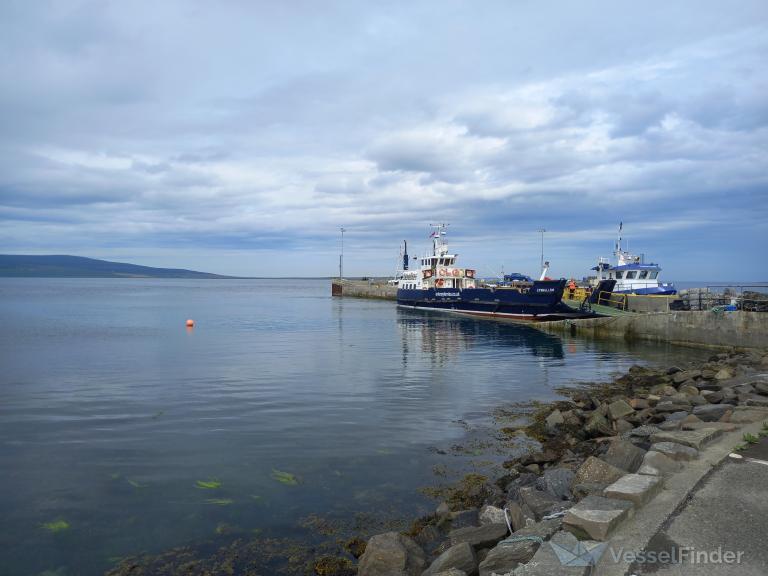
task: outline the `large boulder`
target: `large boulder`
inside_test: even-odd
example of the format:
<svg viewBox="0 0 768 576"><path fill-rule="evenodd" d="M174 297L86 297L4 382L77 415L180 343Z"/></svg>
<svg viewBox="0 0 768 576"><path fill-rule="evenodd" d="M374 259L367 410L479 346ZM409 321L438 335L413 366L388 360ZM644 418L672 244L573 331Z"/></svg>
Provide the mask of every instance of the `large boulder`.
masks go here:
<svg viewBox="0 0 768 576"><path fill-rule="evenodd" d="M581 539L590 539L604 541L608 538L618 525L633 514L633 504L625 500L619 500L597 496L588 496L582 500L568 511L563 520L563 527Z"/></svg>
<svg viewBox="0 0 768 576"><path fill-rule="evenodd" d="M550 513L561 504L561 500L544 491L539 490L532 486L528 486L520 489L519 494L519 500L524 510L527 509L531 511L537 521L541 520L544 516Z"/></svg>
<svg viewBox="0 0 768 576"><path fill-rule="evenodd" d="M537 480L536 484L537 488L549 494L559 500L569 500L571 495L570 487L576 474L571 470L566 468L550 468Z"/></svg>
<svg viewBox="0 0 768 576"><path fill-rule="evenodd" d="M505 522L504 523L490 524L478 527L468 527L452 530L448 535L452 546L465 542L469 543L474 549L487 548L494 546L508 534L508 529Z"/></svg>
<svg viewBox="0 0 768 576"><path fill-rule="evenodd" d="M479 519L480 525L497 524L504 524L506 520L503 509L489 505L484 505L479 512Z"/></svg>
<svg viewBox="0 0 768 576"><path fill-rule="evenodd" d="M625 400L619 399L609 404L607 408L608 416L614 421L632 414L634 410Z"/></svg>
<svg viewBox="0 0 768 576"><path fill-rule="evenodd" d="M646 452L641 466L638 471L639 474L645 474L665 476L678 472L682 469L682 464L678 461L674 460L663 453L653 450Z"/></svg>
<svg viewBox="0 0 768 576"><path fill-rule="evenodd" d="M612 483L625 474L625 471L594 456L590 456L579 468L576 472L574 479L574 484L590 484L588 483L603 484Z"/></svg>
<svg viewBox="0 0 768 576"><path fill-rule="evenodd" d="M602 457L603 460L616 467L628 472L636 472L639 468L645 454L644 450L625 440L617 439L612 441L607 451Z"/></svg>
<svg viewBox="0 0 768 576"><path fill-rule="evenodd" d="M537 540L530 539L528 540L521 540L514 542L503 542L493 548L479 566L479 576L492 576L495 574L507 574L521 564L527 563L534 555L540 544Z"/></svg>
<svg viewBox="0 0 768 576"><path fill-rule="evenodd" d="M427 570L422 573L422 576L434 576L451 569L455 569L463 571L469 576L476 576L478 566L476 554L470 543L462 542L449 548L434 560Z"/></svg>
<svg viewBox="0 0 768 576"><path fill-rule="evenodd" d="M720 420L725 415L727 411L731 410L731 406L726 404L708 404L704 405L693 407L693 414L702 421L713 422Z"/></svg>
<svg viewBox="0 0 768 576"><path fill-rule="evenodd" d="M373 536L368 542L364 553L360 558L358 569L358 576L417 576L421 575L426 565L426 560L424 552L412 539L397 532L389 532Z"/></svg>
<svg viewBox="0 0 768 576"><path fill-rule="evenodd" d="M590 436L594 437L601 436L610 436L613 434L613 430L609 421L605 416L598 411L594 411L588 419L584 427L585 432Z"/></svg>

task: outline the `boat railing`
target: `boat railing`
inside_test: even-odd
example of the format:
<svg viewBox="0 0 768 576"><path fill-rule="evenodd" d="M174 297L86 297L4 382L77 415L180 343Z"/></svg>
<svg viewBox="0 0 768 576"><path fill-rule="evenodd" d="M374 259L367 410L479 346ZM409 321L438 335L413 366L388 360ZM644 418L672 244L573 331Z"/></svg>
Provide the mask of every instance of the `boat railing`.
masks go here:
<svg viewBox="0 0 768 576"><path fill-rule="evenodd" d="M624 311L627 310L628 299L627 294L617 294L617 293L601 291L598 296L597 304L614 308Z"/></svg>

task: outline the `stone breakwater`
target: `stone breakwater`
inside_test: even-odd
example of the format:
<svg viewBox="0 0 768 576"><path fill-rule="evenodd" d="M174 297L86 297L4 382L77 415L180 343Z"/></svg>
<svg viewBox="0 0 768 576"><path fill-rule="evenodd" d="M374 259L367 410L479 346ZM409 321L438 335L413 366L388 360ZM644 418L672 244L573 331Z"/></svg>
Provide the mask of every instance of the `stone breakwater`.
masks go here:
<svg viewBox="0 0 768 576"><path fill-rule="evenodd" d="M659 369L636 366L612 382L566 391L568 399L537 407L528 426L504 432L536 438L540 448L504 463L505 474L492 480L473 473L454 487L432 515L416 520L408 533L388 532L371 537L359 559L358 576L461 576L587 574L590 566L564 566L556 550L592 550L611 539L612 535L664 489L665 482L698 458L701 452L727 432L737 431L741 426L766 421L763 431L768 435L768 351L749 350L716 354L697 367ZM505 517L505 508L513 533L509 534Z"/></svg>

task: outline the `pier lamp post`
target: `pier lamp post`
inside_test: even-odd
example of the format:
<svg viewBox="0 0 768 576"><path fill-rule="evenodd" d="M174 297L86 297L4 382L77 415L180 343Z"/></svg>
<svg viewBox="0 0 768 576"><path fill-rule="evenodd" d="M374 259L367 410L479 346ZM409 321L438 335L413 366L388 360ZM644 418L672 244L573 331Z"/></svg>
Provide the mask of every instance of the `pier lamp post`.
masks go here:
<svg viewBox="0 0 768 576"><path fill-rule="evenodd" d="M543 228L541 228L537 230L541 235L541 256L540 269L543 270L544 268L544 234L547 230Z"/></svg>
<svg viewBox="0 0 768 576"><path fill-rule="evenodd" d="M344 234L347 230L343 227L340 227L341 237L341 251L339 265L339 274L340 280L343 280L343 265L344 243Z"/></svg>

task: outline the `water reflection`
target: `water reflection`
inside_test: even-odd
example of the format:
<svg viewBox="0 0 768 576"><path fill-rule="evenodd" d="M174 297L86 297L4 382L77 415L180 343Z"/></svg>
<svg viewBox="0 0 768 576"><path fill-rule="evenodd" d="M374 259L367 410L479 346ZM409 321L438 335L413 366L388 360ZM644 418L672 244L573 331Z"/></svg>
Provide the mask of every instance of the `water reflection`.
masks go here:
<svg viewBox="0 0 768 576"><path fill-rule="evenodd" d="M545 333L525 325L499 321L479 320L424 311L415 311L398 309L397 324L400 329L403 355L403 367L407 366L409 357L416 355L420 362L425 356L436 365L442 365L450 361L454 361L459 354L478 345L507 347L519 353L522 349L536 357L555 359L564 359L563 340L557 336Z"/></svg>

